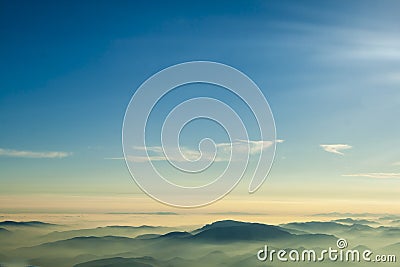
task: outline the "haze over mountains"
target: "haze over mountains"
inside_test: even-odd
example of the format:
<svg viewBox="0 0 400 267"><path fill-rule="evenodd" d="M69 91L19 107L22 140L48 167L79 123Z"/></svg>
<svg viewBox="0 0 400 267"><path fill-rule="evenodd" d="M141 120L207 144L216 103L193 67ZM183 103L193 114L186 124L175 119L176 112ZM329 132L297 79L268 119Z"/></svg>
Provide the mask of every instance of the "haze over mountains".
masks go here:
<svg viewBox="0 0 400 267"><path fill-rule="evenodd" d="M343 218L330 221L295 222L279 225L272 225L228 220L218 221L193 230L158 226L111 226L86 229L71 229L67 226L51 224L40 222L20 222L8 221L0 222L0 260L1 266L82 267L112 267L137 266L141 267L186 266L283 266L291 263L277 262L261 262L257 260L256 253L266 245L272 249L314 249L318 251L331 247L336 248L336 241L340 238L346 238L349 248L370 249L382 253L396 254L400 249L400 228L388 225L384 226L375 221L357 218ZM361 266L366 263L352 263L339 263L346 266ZM333 263L324 262L324 266L338 266Z"/></svg>

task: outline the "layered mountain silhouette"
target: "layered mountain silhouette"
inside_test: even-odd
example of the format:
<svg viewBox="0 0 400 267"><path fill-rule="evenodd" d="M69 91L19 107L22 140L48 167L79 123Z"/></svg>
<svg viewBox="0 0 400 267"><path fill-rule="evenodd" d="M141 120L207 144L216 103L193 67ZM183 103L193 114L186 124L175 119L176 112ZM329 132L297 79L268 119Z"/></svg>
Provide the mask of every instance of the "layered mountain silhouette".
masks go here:
<svg viewBox="0 0 400 267"><path fill-rule="evenodd" d="M173 228L142 225L143 226L112 226L100 227L88 229L81 229L61 231L54 231L42 237L43 241L54 241L64 239L68 239L76 237L87 236L95 236L99 237L106 236L117 236L134 237L145 234L164 234L169 232Z"/></svg>
<svg viewBox="0 0 400 267"><path fill-rule="evenodd" d="M116 266L165 267L239 266L283 266L278 263L268 264L260 262L256 259L256 252L267 244L270 249L314 249L318 250L335 247L338 238L346 238L349 243L349 247L362 250L371 249L380 252L390 251L395 252L400 251L400 228L393 226L385 226L371 227L371 222L366 220L362 225L362 219L352 219L344 218L343 222L338 221L322 222L318 221L282 224L278 226L259 223L245 222L230 220L217 221L191 231L182 231L175 228L147 226L110 226L87 229L65 230L63 227L42 222L20 222L6 221L0 223L0 266L6 266L15 260L22 260L26 266L54 267L112 267Z"/></svg>
<svg viewBox="0 0 400 267"><path fill-rule="evenodd" d="M0 227L34 227L51 226L55 226L55 224L48 223L37 221L18 222L16 221L2 221L4 222L0 222Z"/></svg>

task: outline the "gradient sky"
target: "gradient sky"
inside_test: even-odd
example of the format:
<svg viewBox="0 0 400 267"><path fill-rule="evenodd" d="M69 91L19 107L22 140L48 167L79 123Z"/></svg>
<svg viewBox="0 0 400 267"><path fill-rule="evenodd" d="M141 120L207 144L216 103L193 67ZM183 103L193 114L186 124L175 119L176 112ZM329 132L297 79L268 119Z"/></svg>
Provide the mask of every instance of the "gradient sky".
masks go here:
<svg viewBox="0 0 400 267"><path fill-rule="evenodd" d="M161 69L184 61L207 60L228 64L244 72L258 84L268 100L275 118L278 138L286 141L278 145L275 163L267 181L255 195L247 196L247 182L242 182L231 198L242 201L288 201L282 208L301 209L301 203L319 203L316 208L307 211L329 210L360 211L364 205L367 211L399 212L400 174L400 34L400 1L240 1L152 2L120 1L116 4L110 1L59 2L49 1L0 1L0 198L2 211L40 209L74 209L80 203L51 205L44 195L105 196L138 195L147 203L148 199L132 181L123 161L111 159L122 157L121 132L124 113L131 97L142 82ZM143 210L145 206L136 200L120 210ZM154 210L165 209L162 204L152 201ZM219 205L225 209L247 209ZM97 203L91 203L88 208L95 209Z"/></svg>

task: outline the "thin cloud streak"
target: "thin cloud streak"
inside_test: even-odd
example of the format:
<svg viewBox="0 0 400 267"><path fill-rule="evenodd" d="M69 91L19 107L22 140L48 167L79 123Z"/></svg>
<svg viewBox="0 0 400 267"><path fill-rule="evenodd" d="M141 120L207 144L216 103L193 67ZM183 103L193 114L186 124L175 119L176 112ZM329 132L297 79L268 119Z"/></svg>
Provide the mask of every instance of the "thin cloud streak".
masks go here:
<svg viewBox="0 0 400 267"><path fill-rule="evenodd" d="M380 179L400 179L400 173L359 173L355 174L346 174L341 176L350 177L362 177Z"/></svg>
<svg viewBox="0 0 400 267"><path fill-rule="evenodd" d="M66 152L55 151L43 152L28 151L20 150L4 149L0 148L0 156L6 157L25 158L64 158L72 155L72 153Z"/></svg>
<svg viewBox="0 0 400 267"><path fill-rule="evenodd" d="M202 160L220 162L225 162L230 160L230 153L244 153L249 152L249 155L259 154L264 150L272 146L274 143L273 141L266 141L238 140L232 143L223 143L215 144L217 151L217 155L215 158L213 153L209 153L205 152L201 155L200 151L192 149L185 147L180 147L180 150L185 157L178 156L174 157L173 155L168 158L169 161L175 161L192 160L192 161L200 159ZM147 157L146 155L142 156L129 156L128 159L129 160L137 162L156 161L163 161L167 160L163 152L163 148L160 146L150 146L148 147L135 147L134 149L144 152L146 151L152 154ZM277 139L275 143L283 143L285 140ZM179 153L178 149L174 150Z"/></svg>
<svg viewBox="0 0 400 267"><path fill-rule="evenodd" d="M347 150L352 148L353 147L347 144L321 144L320 147L322 147L323 150L327 152L342 155L344 155L344 153L340 151L345 150Z"/></svg>

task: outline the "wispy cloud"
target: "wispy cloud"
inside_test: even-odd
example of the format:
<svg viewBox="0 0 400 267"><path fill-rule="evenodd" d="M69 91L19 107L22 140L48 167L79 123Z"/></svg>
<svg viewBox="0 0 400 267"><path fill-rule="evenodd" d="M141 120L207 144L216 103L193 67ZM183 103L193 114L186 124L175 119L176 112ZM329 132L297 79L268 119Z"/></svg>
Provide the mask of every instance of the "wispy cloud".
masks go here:
<svg viewBox="0 0 400 267"><path fill-rule="evenodd" d="M240 140L235 141L237 142L229 143L225 143L217 144L217 148L221 148L226 152L230 152L231 148L235 152L246 152L249 147L250 151L250 154L257 154L266 149L267 149L273 145L274 143L273 141L264 141ZM275 140L275 143L283 143L285 141L283 140L277 139L279 140Z"/></svg>
<svg viewBox="0 0 400 267"><path fill-rule="evenodd" d="M396 166L400 166L400 161L396 162L395 161L392 165Z"/></svg>
<svg viewBox="0 0 400 267"><path fill-rule="evenodd" d="M395 28L390 29L387 25L383 28L365 27L347 27L320 25L305 23L279 23L276 25L284 30L296 31L309 38L305 39L300 39L300 41L307 42L310 38L317 40L320 45L316 49L317 57L333 60L356 60L393 61L400 59L400 41ZM332 42L332 40L340 40L340 42Z"/></svg>
<svg viewBox="0 0 400 267"><path fill-rule="evenodd" d="M400 45L400 39L397 37L388 37L387 34L379 34L375 32L367 31L357 31L348 31L348 35L353 34L358 37L352 39L356 41L347 45L346 48L349 50L342 49L342 51L338 51L338 54L344 57L351 59L376 60L381 60L379 61L388 60L392 61L400 59L400 53L399 49Z"/></svg>
<svg viewBox="0 0 400 267"><path fill-rule="evenodd" d="M28 158L64 158L69 156L73 154L68 152L52 151L42 152L30 151L20 150L4 149L0 148L0 156L7 157Z"/></svg>
<svg viewBox="0 0 400 267"><path fill-rule="evenodd" d="M193 149L185 147L180 147L180 150L184 157L182 157L179 155L169 155L168 160L177 162L182 161L190 160L194 161L200 158L203 160L219 162L228 161L230 160L230 153L246 153L248 150L250 155L259 154L264 150L270 148L274 144L274 141L268 141L238 140L232 143L219 143L215 145L217 150L217 155L214 159L214 153L208 152L204 152L201 156L200 151ZM149 160L154 161L164 161L168 159L165 157L163 147L159 146L150 146L148 147L135 147L134 149L144 152L146 151L150 154L148 158L146 155L140 156L130 156L129 160L137 162L145 162ZM283 143L285 140L277 139L275 143ZM178 149L173 150L179 153Z"/></svg>
<svg viewBox="0 0 400 267"><path fill-rule="evenodd" d="M385 179L400 179L400 173L358 173L354 174L345 174L341 176L350 177L364 177L368 178Z"/></svg>
<svg viewBox="0 0 400 267"><path fill-rule="evenodd" d="M340 151L350 149L353 147L347 144L321 144L320 146L324 151L341 155L345 155L344 154L343 152Z"/></svg>
<svg viewBox="0 0 400 267"><path fill-rule="evenodd" d="M124 160L124 157L105 157L107 158L103 158L106 160Z"/></svg>

